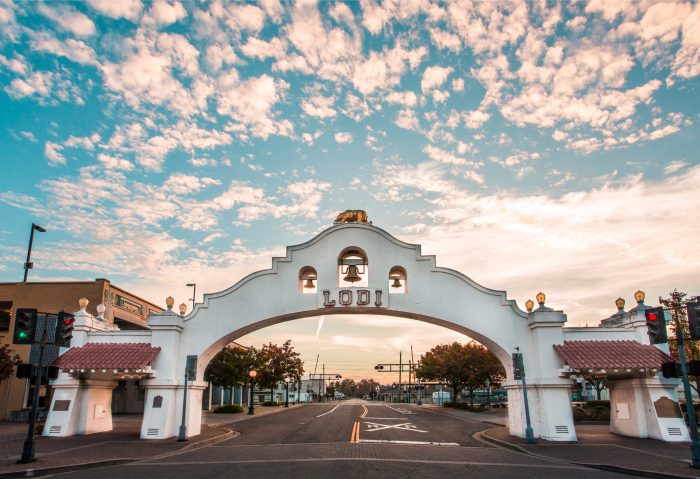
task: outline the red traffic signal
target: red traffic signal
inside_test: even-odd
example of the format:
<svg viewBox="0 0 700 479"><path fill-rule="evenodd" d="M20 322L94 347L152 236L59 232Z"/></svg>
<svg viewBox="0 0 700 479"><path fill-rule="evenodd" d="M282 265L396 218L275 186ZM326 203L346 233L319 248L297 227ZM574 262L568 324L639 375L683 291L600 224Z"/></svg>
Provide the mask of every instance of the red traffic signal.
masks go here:
<svg viewBox="0 0 700 479"><path fill-rule="evenodd" d="M651 345L652 344L659 344L668 342L667 334L664 311L663 307L657 307L653 308L650 308L644 311Z"/></svg>
<svg viewBox="0 0 700 479"><path fill-rule="evenodd" d="M72 338L73 326L75 319L73 314L61 311L58 315L57 320L55 336L55 345L62 347L70 347L70 343Z"/></svg>

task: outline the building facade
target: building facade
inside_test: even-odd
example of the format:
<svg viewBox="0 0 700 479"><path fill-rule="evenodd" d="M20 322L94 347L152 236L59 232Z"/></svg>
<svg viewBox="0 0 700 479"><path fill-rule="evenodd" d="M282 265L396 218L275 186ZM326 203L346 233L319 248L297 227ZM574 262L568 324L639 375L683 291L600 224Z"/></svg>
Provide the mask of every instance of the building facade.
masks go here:
<svg viewBox="0 0 700 479"><path fill-rule="evenodd" d="M29 362L32 347L28 345L12 345L14 330L14 312L19 308L32 308L44 313L56 313L62 310L70 312L75 311L77 298L86 298L89 302L87 310L96 317L101 317L106 323L118 326L120 330L148 330L147 322L149 314L161 313L164 309L114 285L107 279L100 278L93 281L59 282L32 282L0 283L0 344L10 344L12 349L18 354L23 362ZM0 383L0 420L11 420L13 411L17 412L31 405L32 395L32 386L27 379L19 379L14 376ZM134 412L133 402L143 395L143 391L139 391L134 385L124 384L117 393L119 403L124 404L123 411L117 406L116 411L125 412ZM44 407L51 392L50 388L42 387L39 406ZM100 315L97 308L101 303L105 306L104 312Z"/></svg>

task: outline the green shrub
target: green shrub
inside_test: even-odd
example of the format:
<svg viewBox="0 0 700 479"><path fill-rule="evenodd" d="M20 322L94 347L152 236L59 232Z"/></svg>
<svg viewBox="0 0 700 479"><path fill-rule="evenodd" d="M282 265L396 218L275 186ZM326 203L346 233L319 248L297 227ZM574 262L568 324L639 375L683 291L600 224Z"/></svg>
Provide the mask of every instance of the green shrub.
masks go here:
<svg viewBox="0 0 700 479"><path fill-rule="evenodd" d="M217 413L230 414L237 413L241 413L245 410L239 405L225 405L223 406L218 407L212 412Z"/></svg>
<svg viewBox="0 0 700 479"><path fill-rule="evenodd" d="M585 402L585 408L589 408L604 407L610 409L610 401L608 400L591 400Z"/></svg>
<svg viewBox="0 0 700 479"><path fill-rule="evenodd" d="M266 401L261 404L261 405L267 407L276 407L280 405L275 401Z"/></svg>
<svg viewBox="0 0 700 479"><path fill-rule="evenodd" d="M610 417L610 409L602 406L599 406L592 409L591 414L591 419L595 421L609 421Z"/></svg>
<svg viewBox="0 0 700 479"><path fill-rule="evenodd" d="M582 407L573 407L573 410L572 410L574 421L582 421L587 419L587 417L586 410Z"/></svg>

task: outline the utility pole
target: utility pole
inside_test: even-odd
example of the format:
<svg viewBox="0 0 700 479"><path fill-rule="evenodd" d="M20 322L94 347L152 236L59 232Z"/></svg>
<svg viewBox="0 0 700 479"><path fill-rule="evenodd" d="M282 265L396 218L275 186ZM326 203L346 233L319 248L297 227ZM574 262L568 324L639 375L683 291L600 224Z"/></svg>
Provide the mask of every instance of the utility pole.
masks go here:
<svg viewBox="0 0 700 479"><path fill-rule="evenodd" d="M321 383L320 383L325 391L325 363L323 363L322 368L322 374ZM324 390L321 394L321 391L319 397L323 397L325 401L325 392Z"/></svg>
<svg viewBox="0 0 700 479"><path fill-rule="evenodd" d="M402 353L400 350L399 367L399 398L398 402L401 403L403 402L402 391L402 378L401 373L403 368L402 367Z"/></svg>

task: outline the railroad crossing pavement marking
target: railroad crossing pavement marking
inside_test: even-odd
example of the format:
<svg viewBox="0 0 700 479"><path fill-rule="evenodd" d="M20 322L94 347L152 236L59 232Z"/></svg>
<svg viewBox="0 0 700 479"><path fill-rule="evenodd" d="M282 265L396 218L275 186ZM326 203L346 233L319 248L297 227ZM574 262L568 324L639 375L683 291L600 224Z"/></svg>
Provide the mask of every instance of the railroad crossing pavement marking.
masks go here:
<svg viewBox="0 0 700 479"><path fill-rule="evenodd" d="M364 405L362 405L363 409L363 412L360 418L365 418L367 416L368 412L368 408Z"/></svg>
<svg viewBox="0 0 700 479"><path fill-rule="evenodd" d="M355 422L353 426L353 430L352 430L350 442L353 443L359 443L360 441L359 437L360 427L360 422Z"/></svg>
<svg viewBox="0 0 700 479"><path fill-rule="evenodd" d="M391 425L387 425L378 423L370 422L365 422L369 429L365 432L373 432L388 429L397 429L410 431L417 432L427 432L429 431L421 430L417 429L412 423L404 423Z"/></svg>

